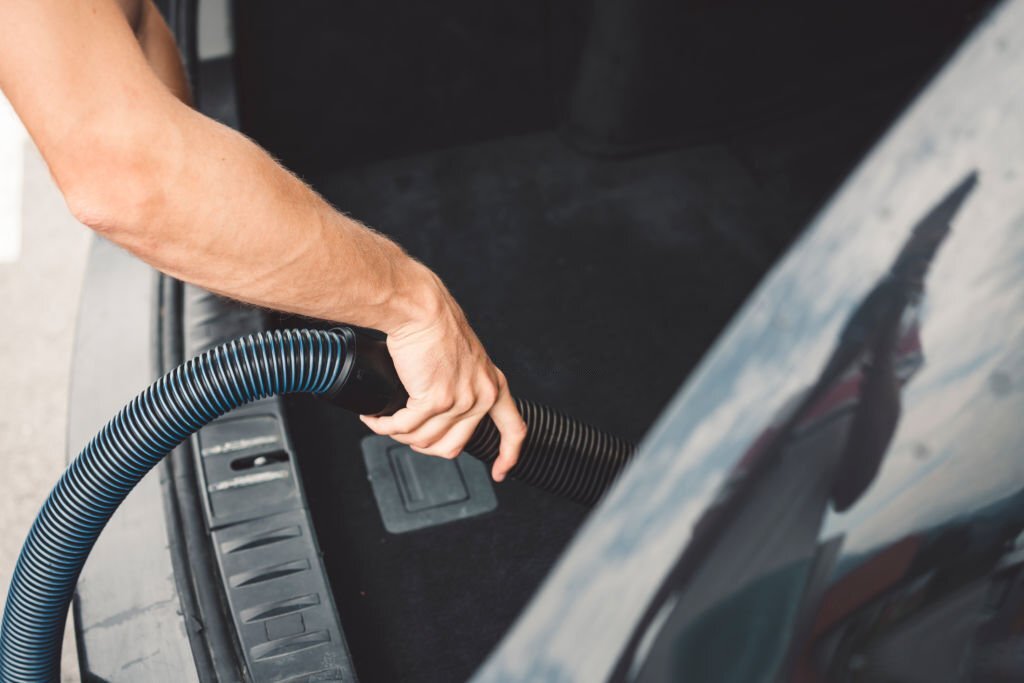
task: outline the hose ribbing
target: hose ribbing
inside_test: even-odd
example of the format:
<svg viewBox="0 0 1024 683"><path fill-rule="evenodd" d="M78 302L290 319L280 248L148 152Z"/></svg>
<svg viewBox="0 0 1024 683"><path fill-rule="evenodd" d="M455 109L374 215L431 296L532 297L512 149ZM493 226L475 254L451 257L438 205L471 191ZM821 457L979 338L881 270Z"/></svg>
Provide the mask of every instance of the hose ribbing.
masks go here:
<svg viewBox="0 0 1024 683"><path fill-rule="evenodd" d="M170 450L211 421L244 404L273 395L293 393L330 394L333 401L340 376L353 374L349 358L357 349L354 335L349 331L290 330L255 334L217 346L169 372L131 401L99 433L68 467L44 504L24 544L13 575L0 629L0 683L52 681L58 678L64 621L78 576L101 530L128 493ZM635 446L539 405L516 400L529 429L520 457L509 476L585 504L595 504L632 456ZM488 464L498 456L500 436L491 418L483 419L465 449ZM359 392L380 389L362 377ZM364 341L362 354L385 353ZM360 366L363 373L380 370L370 363ZM392 371L382 380L398 382ZM349 406L351 396L344 396L340 404Z"/></svg>
<svg viewBox="0 0 1024 683"><path fill-rule="evenodd" d="M635 445L572 419L547 407L516 398L517 406L528 427L527 435L516 465L508 476L587 505L594 505L614 481L636 450ZM464 449L490 465L499 453L500 435L491 418L485 416Z"/></svg>
<svg viewBox="0 0 1024 683"><path fill-rule="evenodd" d="M212 420L246 403L276 394L325 392L338 377L347 348L340 334L315 330L290 330L256 334L217 346L169 372L124 407L83 450L65 472L43 506L22 549L11 582L0 632L0 683L52 681L58 678L63 629L68 607L81 569L101 530L120 503L148 471L171 449Z"/></svg>

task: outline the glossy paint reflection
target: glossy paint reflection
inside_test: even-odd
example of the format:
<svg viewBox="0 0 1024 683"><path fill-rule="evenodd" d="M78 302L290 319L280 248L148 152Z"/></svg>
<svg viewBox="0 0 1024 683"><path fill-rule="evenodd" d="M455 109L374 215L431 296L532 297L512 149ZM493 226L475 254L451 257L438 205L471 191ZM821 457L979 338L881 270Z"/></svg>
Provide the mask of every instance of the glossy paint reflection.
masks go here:
<svg viewBox="0 0 1024 683"><path fill-rule="evenodd" d="M820 547L842 546L843 552L805 588L806 629L790 644L793 681L1024 681L1024 598L1021 594L1024 542L1024 433L1020 421L1024 414L1020 382L1023 356L1020 312L987 329L998 336L963 354L963 349L927 366L921 382L890 451L896 461L862 503L848 515L831 518ZM950 407L945 424L934 424L937 400ZM943 314L936 308L931 317L941 322ZM976 305L982 312L986 305L983 298ZM960 339L973 336L966 327ZM1013 246L1013 236L1003 244Z"/></svg>
<svg viewBox="0 0 1024 683"><path fill-rule="evenodd" d="M820 599L819 584L830 572L840 546L833 538L819 545L820 530L829 506L840 511L851 508L875 480L895 432L901 412L901 390L924 363L919 316L924 301L925 277L956 213L976 184L977 176L971 173L931 209L911 232L892 266L852 312L815 384L789 401L779 417L757 437L723 486L718 498L699 520L693 538L666 589L671 590L628 652L629 680L662 681L680 674L700 680L727 681L769 680L786 665L786 643L801 629ZM735 639L721 637L738 629L748 643L744 657L734 657Z"/></svg>
<svg viewBox="0 0 1024 683"><path fill-rule="evenodd" d="M1006 3L992 14L848 181L787 257L772 272L654 427L637 460L592 517L509 637L479 674L478 680L900 681L1024 680L1024 536L1024 160L1024 3Z"/></svg>

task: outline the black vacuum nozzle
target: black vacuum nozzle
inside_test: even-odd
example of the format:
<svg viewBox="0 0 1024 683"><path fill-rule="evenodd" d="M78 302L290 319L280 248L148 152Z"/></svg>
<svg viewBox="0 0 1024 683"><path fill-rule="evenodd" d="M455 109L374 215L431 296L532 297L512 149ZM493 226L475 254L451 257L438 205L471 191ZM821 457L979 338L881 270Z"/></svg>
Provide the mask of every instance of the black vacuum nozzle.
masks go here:
<svg viewBox="0 0 1024 683"><path fill-rule="evenodd" d="M397 374L383 335L347 326L340 326L330 330L341 336L345 345L343 366L335 382L323 397L341 407L361 415L377 416L392 415L406 405L408 395Z"/></svg>
<svg viewBox="0 0 1024 683"><path fill-rule="evenodd" d="M516 399L516 404L529 429L517 463L509 473L513 478L588 505L596 503L632 457L635 450L634 445L540 405ZM336 381L323 397L337 405L362 415L391 415L404 406L409 397L397 375L383 336L378 333L346 327L331 329L341 336L345 346L344 363ZM500 434L489 416L484 416L466 445L466 452L488 464L493 463L500 450Z"/></svg>

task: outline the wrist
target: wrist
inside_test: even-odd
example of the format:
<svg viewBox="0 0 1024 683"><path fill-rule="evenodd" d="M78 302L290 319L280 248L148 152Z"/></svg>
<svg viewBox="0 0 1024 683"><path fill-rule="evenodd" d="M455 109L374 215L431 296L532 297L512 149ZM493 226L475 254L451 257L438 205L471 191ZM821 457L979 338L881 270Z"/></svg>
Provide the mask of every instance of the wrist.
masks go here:
<svg viewBox="0 0 1024 683"><path fill-rule="evenodd" d="M440 279L427 267L410 257L406 256L407 261L395 280L388 302L388 311L379 329L390 336L398 336L433 325L445 311L447 307L446 303L450 296Z"/></svg>
<svg viewBox="0 0 1024 683"><path fill-rule="evenodd" d="M331 305L331 312L324 317L379 330L390 336L426 327L435 323L449 307L451 298L441 280L427 267L407 254L400 246L385 236L327 207L330 220L320 220L325 229L314 238L319 241L337 239L351 251L351 244L358 245L361 272L354 277L347 275L339 290L340 298Z"/></svg>

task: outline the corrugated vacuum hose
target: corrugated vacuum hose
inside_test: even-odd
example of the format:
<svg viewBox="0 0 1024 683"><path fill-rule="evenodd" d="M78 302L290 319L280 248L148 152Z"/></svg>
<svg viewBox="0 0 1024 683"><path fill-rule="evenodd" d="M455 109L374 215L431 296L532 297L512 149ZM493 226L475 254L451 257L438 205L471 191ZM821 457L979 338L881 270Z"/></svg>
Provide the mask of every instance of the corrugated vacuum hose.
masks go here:
<svg viewBox="0 0 1024 683"><path fill-rule="evenodd" d="M588 505L594 505L610 486L635 452L635 445L568 417L550 408L516 398L516 403L529 429L518 461L509 476L542 489ZM490 418L486 417L475 430L464 450L489 464L498 456L500 435Z"/></svg>
<svg viewBox="0 0 1024 683"><path fill-rule="evenodd" d="M405 403L405 395L381 338L342 326L331 330L291 330L254 334L214 347L166 374L125 406L72 462L46 500L25 541L12 578L0 632L0 683L52 681L58 679L63 626L78 576L100 532L123 499L166 453L211 421L244 404L273 395L304 393L318 395L360 414L389 414ZM633 453L634 446L540 406L522 401L518 403L529 429L520 459L509 476L590 505L608 488ZM492 422L485 418L472 437L466 450L490 464L498 453L498 433Z"/></svg>

